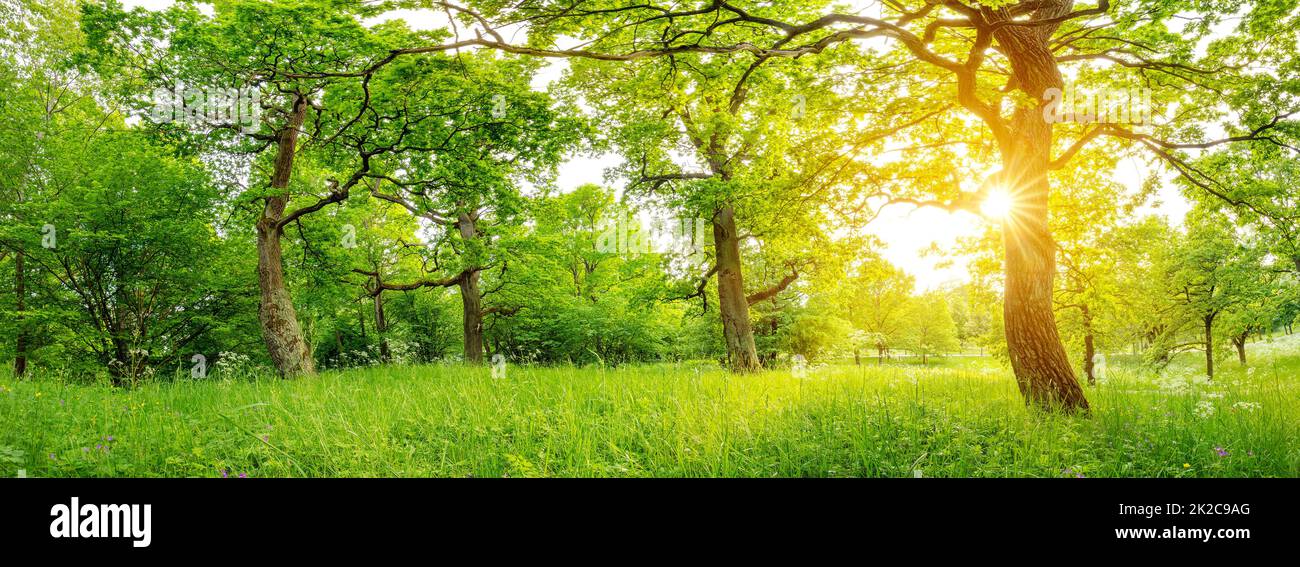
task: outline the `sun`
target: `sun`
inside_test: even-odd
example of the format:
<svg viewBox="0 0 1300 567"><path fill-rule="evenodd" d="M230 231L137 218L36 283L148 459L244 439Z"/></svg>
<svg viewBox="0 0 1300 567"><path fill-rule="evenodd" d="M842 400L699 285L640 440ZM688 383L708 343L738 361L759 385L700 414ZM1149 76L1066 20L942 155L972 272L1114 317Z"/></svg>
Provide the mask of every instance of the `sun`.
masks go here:
<svg viewBox="0 0 1300 567"><path fill-rule="evenodd" d="M1010 215L1015 205L1013 198L1005 189L994 189L989 191L985 199L981 204L980 209L984 216L993 219L1004 219Z"/></svg>

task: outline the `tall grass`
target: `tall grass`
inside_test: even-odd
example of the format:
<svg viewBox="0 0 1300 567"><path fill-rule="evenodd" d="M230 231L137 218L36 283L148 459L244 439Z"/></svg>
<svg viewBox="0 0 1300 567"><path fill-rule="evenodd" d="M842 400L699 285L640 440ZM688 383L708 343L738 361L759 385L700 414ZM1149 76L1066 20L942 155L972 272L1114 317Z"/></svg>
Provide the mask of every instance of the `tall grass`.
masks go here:
<svg viewBox="0 0 1300 567"><path fill-rule="evenodd" d="M784 369L744 377L697 366L658 365L618 369L510 367L504 379L492 379L489 369L458 366L382 367L327 373L313 379L179 380L118 389L53 380L0 378L0 474L36 476L475 476L479 477L576 476L961 476L1106 477L1299 476L1300 356L1283 347L1248 370L1232 361L1212 384L1196 380L1193 360L1162 373L1130 367L1112 367L1104 384L1087 388L1093 411L1090 417L1039 415L1026 410L1009 371L983 358L929 368L907 365L814 367L801 378Z"/></svg>

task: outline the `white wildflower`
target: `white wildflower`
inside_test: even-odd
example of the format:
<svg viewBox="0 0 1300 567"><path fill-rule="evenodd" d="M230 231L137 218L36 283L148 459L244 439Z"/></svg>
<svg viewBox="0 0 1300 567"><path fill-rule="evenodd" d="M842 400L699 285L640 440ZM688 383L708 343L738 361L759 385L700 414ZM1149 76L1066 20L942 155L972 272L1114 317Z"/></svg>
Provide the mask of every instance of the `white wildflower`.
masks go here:
<svg viewBox="0 0 1300 567"><path fill-rule="evenodd" d="M1194 411L1195 414L1202 419L1210 417L1215 414L1216 408L1213 402L1207 401L1198 402Z"/></svg>
<svg viewBox="0 0 1300 567"><path fill-rule="evenodd" d="M1238 401L1232 405L1233 410L1252 412L1262 407L1260 403L1243 401Z"/></svg>

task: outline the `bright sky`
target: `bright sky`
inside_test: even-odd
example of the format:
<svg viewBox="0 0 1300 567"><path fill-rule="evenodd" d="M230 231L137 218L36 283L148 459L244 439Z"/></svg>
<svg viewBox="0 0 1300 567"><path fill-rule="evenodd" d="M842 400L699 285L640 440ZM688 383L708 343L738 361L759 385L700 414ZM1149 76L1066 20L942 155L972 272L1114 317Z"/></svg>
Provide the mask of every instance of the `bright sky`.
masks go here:
<svg viewBox="0 0 1300 567"><path fill-rule="evenodd" d="M977 234L982 230L983 219L969 213L952 213L930 208L917 209L910 206L893 206L886 209L867 229L887 246L881 253L886 259L914 276L919 290L933 289L949 282L962 282L968 279L965 259L942 253L955 248L960 238ZM614 153L596 156L580 156L570 159L561 167L557 185L565 192L585 183L605 184L604 172L622 160ZM1166 216L1172 223L1180 223L1191 206L1182 195L1168 183L1153 203L1140 212ZM413 28L425 30L448 26L445 14L429 10L399 10L369 21L375 23L400 18ZM1114 173L1117 180L1132 191L1136 191L1149 170L1137 159L1128 159ZM535 78L534 87L541 89L560 76L567 66L564 60L555 60ZM173 4L173 0L123 0L127 7L143 6L149 9L161 9ZM939 254L929 253L938 249Z"/></svg>

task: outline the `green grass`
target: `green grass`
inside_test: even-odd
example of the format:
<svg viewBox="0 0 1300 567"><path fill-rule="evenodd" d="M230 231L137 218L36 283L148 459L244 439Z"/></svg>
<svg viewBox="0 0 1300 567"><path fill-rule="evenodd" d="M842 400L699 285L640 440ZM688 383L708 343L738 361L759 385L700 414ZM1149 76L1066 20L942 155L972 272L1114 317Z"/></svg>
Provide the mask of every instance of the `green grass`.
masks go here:
<svg viewBox="0 0 1300 567"><path fill-rule="evenodd" d="M812 476L967 476L1102 477L1299 476L1300 472L1300 360L1297 337L1259 347L1253 371L1225 360L1222 374L1212 385L1182 379L1197 372L1193 355L1159 376L1148 370L1112 368L1105 384L1087 389L1094 411L1088 418L1036 415L1025 409L1009 371L986 359L951 361L940 367L852 365L812 368L803 379L781 369L744 377L692 366L658 365L614 370L511 367L505 379L491 379L488 369L453 366L388 367L325 373L318 378L293 380L259 379L158 382L131 389L0 378L0 474L11 476L23 468L28 476L221 476L383 476Z"/></svg>

